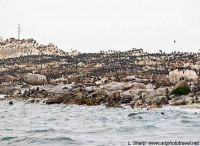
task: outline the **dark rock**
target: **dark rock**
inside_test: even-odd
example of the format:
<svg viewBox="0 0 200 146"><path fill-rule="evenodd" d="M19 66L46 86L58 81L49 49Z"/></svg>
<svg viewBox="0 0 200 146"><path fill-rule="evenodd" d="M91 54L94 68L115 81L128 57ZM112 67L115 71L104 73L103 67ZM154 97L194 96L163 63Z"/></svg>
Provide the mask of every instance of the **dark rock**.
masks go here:
<svg viewBox="0 0 200 146"><path fill-rule="evenodd" d="M46 100L46 104L49 104L47 105L52 104L59 104L63 102L65 100L61 97L55 97L57 98L48 99Z"/></svg>

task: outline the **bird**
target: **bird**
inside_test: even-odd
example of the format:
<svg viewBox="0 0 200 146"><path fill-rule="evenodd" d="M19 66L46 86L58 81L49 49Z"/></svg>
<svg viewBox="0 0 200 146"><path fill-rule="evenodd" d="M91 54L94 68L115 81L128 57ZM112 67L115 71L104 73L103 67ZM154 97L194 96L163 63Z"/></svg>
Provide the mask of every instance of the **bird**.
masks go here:
<svg viewBox="0 0 200 146"><path fill-rule="evenodd" d="M9 101L9 105L13 105L13 101Z"/></svg>
<svg viewBox="0 0 200 146"><path fill-rule="evenodd" d="M161 112L162 115L165 115L164 112Z"/></svg>
<svg viewBox="0 0 200 146"><path fill-rule="evenodd" d="M174 43L176 43L176 40L174 40Z"/></svg>

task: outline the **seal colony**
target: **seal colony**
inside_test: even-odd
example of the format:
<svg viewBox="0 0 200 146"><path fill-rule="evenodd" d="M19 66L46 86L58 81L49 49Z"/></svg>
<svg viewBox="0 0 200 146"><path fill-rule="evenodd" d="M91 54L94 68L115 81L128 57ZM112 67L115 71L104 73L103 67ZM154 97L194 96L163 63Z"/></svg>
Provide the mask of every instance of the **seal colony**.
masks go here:
<svg viewBox="0 0 200 146"><path fill-rule="evenodd" d="M69 104L88 105L88 106L104 104L108 107L122 107L122 105L129 105L133 108L137 107L146 108L159 108L165 105L186 105L196 103L200 103L200 77L199 73L200 69L200 53L175 52L169 53L165 53L161 51L158 53L149 53L145 52L141 49L134 49L123 52L110 50L106 52L102 51L99 53L80 53L75 50L67 53L59 49L52 44L46 45L39 45L34 39L21 40L12 39L0 40L0 94L6 95L4 99L11 101L14 100L24 100L33 103L56 104Z"/></svg>

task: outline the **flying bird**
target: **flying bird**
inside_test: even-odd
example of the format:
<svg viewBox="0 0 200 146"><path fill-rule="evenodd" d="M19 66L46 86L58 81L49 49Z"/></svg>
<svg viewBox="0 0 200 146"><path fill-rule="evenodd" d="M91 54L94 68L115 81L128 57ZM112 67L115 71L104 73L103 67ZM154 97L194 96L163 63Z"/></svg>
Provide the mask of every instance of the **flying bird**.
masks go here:
<svg viewBox="0 0 200 146"><path fill-rule="evenodd" d="M176 40L174 40L174 43L176 43Z"/></svg>

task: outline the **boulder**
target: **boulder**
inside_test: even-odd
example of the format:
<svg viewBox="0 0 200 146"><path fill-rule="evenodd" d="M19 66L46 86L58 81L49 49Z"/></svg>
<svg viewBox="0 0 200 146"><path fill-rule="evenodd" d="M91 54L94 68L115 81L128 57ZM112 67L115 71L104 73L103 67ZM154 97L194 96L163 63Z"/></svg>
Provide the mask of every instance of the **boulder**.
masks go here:
<svg viewBox="0 0 200 146"><path fill-rule="evenodd" d="M190 93L191 91L186 81L183 80L181 81L175 85L176 86L172 89L171 94L180 95L186 95Z"/></svg>
<svg viewBox="0 0 200 146"><path fill-rule="evenodd" d="M165 96L159 96L160 101L162 105L165 105L169 103L168 100L169 99Z"/></svg>
<svg viewBox="0 0 200 146"><path fill-rule="evenodd" d="M120 102L121 100L120 92L116 91L118 92L114 92L109 95L109 99L107 99L111 102L114 102L112 101L116 102Z"/></svg>
<svg viewBox="0 0 200 146"><path fill-rule="evenodd" d="M144 105L142 101L143 100L137 100L135 103L134 107L139 107L144 106Z"/></svg>
<svg viewBox="0 0 200 146"><path fill-rule="evenodd" d="M105 90L101 89L98 89L91 94L89 95L92 97L103 97L107 96L107 92Z"/></svg>
<svg viewBox="0 0 200 146"><path fill-rule="evenodd" d="M128 81L136 80L135 76L128 76L124 79Z"/></svg>
<svg viewBox="0 0 200 146"><path fill-rule="evenodd" d="M158 97L154 99L153 102L152 108L161 108L162 106L161 99Z"/></svg>
<svg viewBox="0 0 200 146"><path fill-rule="evenodd" d="M177 105L176 104L175 100L170 100L169 103L169 105L173 106Z"/></svg>
<svg viewBox="0 0 200 146"><path fill-rule="evenodd" d="M8 94L10 90L10 88L5 86L0 86L0 94Z"/></svg>
<svg viewBox="0 0 200 146"><path fill-rule="evenodd" d="M85 90L90 93L94 92L97 87L93 86L89 86L91 87L85 87Z"/></svg>
<svg viewBox="0 0 200 146"><path fill-rule="evenodd" d="M145 103L149 104L147 105L152 105L153 103L153 98L149 97L145 99Z"/></svg>
<svg viewBox="0 0 200 146"><path fill-rule="evenodd" d="M83 98L83 94L80 92L79 92L75 94L74 97L75 100L82 100Z"/></svg>
<svg viewBox="0 0 200 146"><path fill-rule="evenodd" d="M54 97L56 98L51 98L46 100L46 104L59 104L63 102L65 100L61 97Z"/></svg>
<svg viewBox="0 0 200 146"><path fill-rule="evenodd" d="M84 103L88 106L94 105L93 104L93 102L91 98L86 98L85 100L84 98Z"/></svg>
<svg viewBox="0 0 200 146"><path fill-rule="evenodd" d="M161 94L149 94L146 98L142 98L143 102L144 102L148 105L150 106L154 104L155 104L158 105L156 104L160 105L164 105L168 104L168 98L165 96Z"/></svg>
<svg viewBox="0 0 200 146"><path fill-rule="evenodd" d="M180 99L175 101L175 105L186 105L186 101L184 99Z"/></svg>
<svg viewBox="0 0 200 146"><path fill-rule="evenodd" d="M194 103L194 98L192 97L187 97L185 100L187 104L191 104Z"/></svg>
<svg viewBox="0 0 200 146"><path fill-rule="evenodd" d="M112 82L105 85L99 87L102 88L108 91L115 91L122 90L126 90L130 89L133 85L132 83L128 83L118 82Z"/></svg>
<svg viewBox="0 0 200 146"><path fill-rule="evenodd" d="M196 96L200 96L200 91L198 92L195 93Z"/></svg>
<svg viewBox="0 0 200 146"><path fill-rule="evenodd" d="M38 74L36 74L28 73L25 77L26 84L27 83L33 85L41 85L46 83L47 81L46 76Z"/></svg>
<svg viewBox="0 0 200 146"><path fill-rule="evenodd" d="M124 91L123 90L121 94L122 98L124 96L136 96L139 92L141 90L137 89L139 88L133 87L131 89Z"/></svg>
<svg viewBox="0 0 200 146"><path fill-rule="evenodd" d="M168 76L170 80L170 82L175 83L177 83L182 79L186 80L188 82L197 82L198 78L198 77L195 71L191 70L179 71L177 68L176 70L169 72L169 76Z"/></svg>

